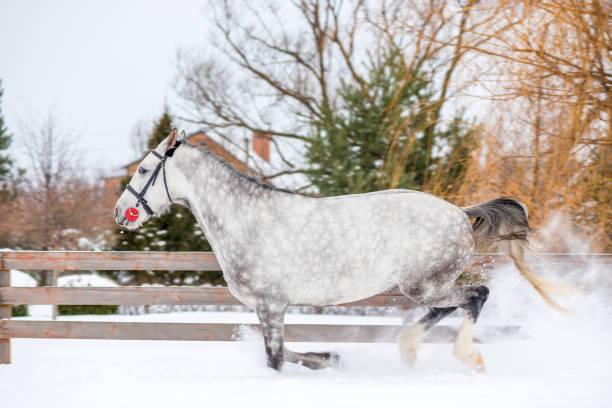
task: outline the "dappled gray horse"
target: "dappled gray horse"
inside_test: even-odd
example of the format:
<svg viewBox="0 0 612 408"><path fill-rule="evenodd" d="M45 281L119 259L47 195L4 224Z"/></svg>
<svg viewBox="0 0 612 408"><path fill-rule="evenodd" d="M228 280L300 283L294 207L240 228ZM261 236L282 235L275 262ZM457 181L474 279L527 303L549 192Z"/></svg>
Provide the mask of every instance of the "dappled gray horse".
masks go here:
<svg viewBox="0 0 612 408"><path fill-rule="evenodd" d="M283 347L284 314L289 304L334 305L363 299L397 286L403 294L418 304L429 308L428 314L398 336L401 359L412 366L415 362L417 345L429 328L458 308L466 310L466 317L458 335L454 350L455 356L474 369L482 370L484 366L480 353L473 347L472 341L475 323L489 292L485 286L458 286L455 282L466 266L475 246L499 240L521 272L552 306L558 307L546 293L545 283L532 273L524 261L528 224L526 207L519 202L504 198L464 209L429 194L408 190L392 190L327 198L312 198L269 187L237 171L222 159L203 149L189 144L174 130L158 147L144 158L116 205L115 216L118 223L129 230L137 229L152 216L159 216L169 211L173 202L191 210L212 246L232 294L245 304L255 309L263 332L268 365L278 371L285 360L315 369L333 365L339 358L331 353L296 353Z"/></svg>

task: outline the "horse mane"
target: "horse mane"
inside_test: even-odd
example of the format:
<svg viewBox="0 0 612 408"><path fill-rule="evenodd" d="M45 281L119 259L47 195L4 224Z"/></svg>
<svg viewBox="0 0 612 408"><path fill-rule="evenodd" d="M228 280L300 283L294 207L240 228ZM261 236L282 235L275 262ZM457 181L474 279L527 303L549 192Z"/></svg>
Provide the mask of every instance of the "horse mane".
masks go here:
<svg viewBox="0 0 612 408"><path fill-rule="evenodd" d="M239 171L230 163L221 157L202 147L194 145L185 140L181 143L197 150L206 156L212 159L233 176L244 181L248 184L261 189L291 194L297 194L289 190L272 186L268 184L262 183L256 178L252 176Z"/></svg>

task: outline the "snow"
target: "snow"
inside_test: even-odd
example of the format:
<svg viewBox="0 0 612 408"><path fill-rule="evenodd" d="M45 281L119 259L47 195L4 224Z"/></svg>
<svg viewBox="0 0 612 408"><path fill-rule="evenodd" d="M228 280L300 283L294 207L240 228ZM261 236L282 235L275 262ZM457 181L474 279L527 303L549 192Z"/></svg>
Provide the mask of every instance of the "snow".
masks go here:
<svg viewBox="0 0 612 408"><path fill-rule="evenodd" d="M115 287L120 286L110 279L96 274L80 274L78 275L72 275L62 276L58 278L58 286L73 287Z"/></svg>
<svg viewBox="0 0 612 408"><path fill-rule="evenodd" d="M424 344L419 351L417 366L413 368L401 366L395 344L292 343L287 346L298 351L334 350L341 354L343 365L339 368L314 371L287 363L280 374L266 367L262 341L255 334L247 332L244 340L237 342L191 342L12 339L13 364L0 367L0 407L189 407L339 407L405 406L416 407L612 407L612 330L610 284L610 267L594 266L586 270L566 272L563 281L581 285L583 294L561 301L573 311L569 314L560 314L547 308L514 268L504 267L496 271L489 284L491 294L478 325L521 324L522 338L508 338L496 343L479 345L486 363L487 374L472 373L452 357L452 344ZM129 316L73 316L60 318L67 320L206 322L251 323L256 321L254 314L233 312L183 312ZM401 324L401 317L310 315L289 314L287 323L368 324ZM443 324L460 325L461 314L445 320Z"/></svg>
<svg viewBox="0 0 612 408"><path fill-rule="evenodd" d="M32 277L21 271L17 270L10 270L10 278L11 286L28 287L36 287L37 285L36 281Z"/></svg>
<svg viewBox="0 0 612 408"><path fill-rule="evenodd" d="M14 360L11 366L0 367L0 402L6 407L60 406L65 407L164 407L283 406L287 407L338 406L370 407L374 405L391 404L399 406L456 407L579 406L584 407L609 406L609 372L601 368L570 371L538 366L538 362L508 357L524 355L528 342L495 346L481 346L483 352L487 357L488 375L476 375L468 372L450 357L451 345L425 345L421 351L419 368L409 369L400 366L394 345L388 344L365 345L335 344L330 347L342 352L346 367L314 372L302 367L287 365L283 373L275 373L265 367L261 344L254 342L170 342L67 340L28 340L14 340ZM329 346L321 344L292 344L295 350L327 350Z"/></svg>

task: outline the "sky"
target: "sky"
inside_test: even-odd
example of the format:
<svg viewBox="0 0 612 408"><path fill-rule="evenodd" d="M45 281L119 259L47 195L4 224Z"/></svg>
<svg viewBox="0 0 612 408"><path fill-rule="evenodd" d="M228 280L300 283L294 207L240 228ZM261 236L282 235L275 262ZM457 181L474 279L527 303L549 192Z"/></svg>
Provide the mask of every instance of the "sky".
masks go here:
<svg viewBox="0 0 612 408"><path fill-rule="evenodd" d="M204 0L159 1L23 0L0 0L0 77L4 91L2 107L7 126L14 137L12 152L23 166L25 162L18 148L20 126L42 120L52 112L63 130L79 136L78 146L88 167L108 173L136 157L130 139L134 126L141 121L152 121L160 115L166 102L171 107L176 99L172 87L176 73L176 54L179 49L191 50L206 47L208 34ZM187 132L198 130L196 125L188 125Z"/></svg>

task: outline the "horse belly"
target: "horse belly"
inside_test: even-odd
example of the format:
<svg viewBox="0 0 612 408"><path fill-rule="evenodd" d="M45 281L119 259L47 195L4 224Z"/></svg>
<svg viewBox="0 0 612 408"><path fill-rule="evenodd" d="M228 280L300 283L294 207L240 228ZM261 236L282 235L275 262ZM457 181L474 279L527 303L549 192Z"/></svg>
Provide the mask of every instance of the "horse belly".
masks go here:
<svg viewBox="0 0 612 408"><path fill-rule="evenodd" d="M291 304L331 305L351 302L373 296L391 288L396 284L396 277L403 267L401 249L386 243L382 240L364 240L361 234L352 235L347 233L343 240L333 243L322 238L319 245L303 248L292 255L283 280Z"/></svg>
<svg viewBox="0 0 612 408"><path fill-rule="evenodd" d="M303 242L305 249L295 252L294 262L291 269L296 272L287 274L287 290L292 304L302 303L320 305L345 303L369 297L394 287L400 280L411 279L420 280L440 262L451 262L468 257L473 245L470 222L460 209L438 199L421 206L417 211L398 202L399 195L380 197L374 205L392 212L371 218L372 212L367 207L370 203L356 209L351 205L336 212L336 219L327 218L318 223L311 223L310 229L317 243ZM374 197L370 196L367 201L372 202ZM314 229L318 229L318 234L314 235Z"/></svg>
<svg viewBox="0 0 612 408"><path fill-rule="evenodd" d="M315 274L309 278L290 286L287 290L291 304L330 305L334 305L352 302L373 296L391 288L396 284L389 270L370 270L365 273L364 267L360 269L345 273L335 273L331 270L327 270L328 274ZM340 268L341 271L347 271L347 269Z"/></svg>

